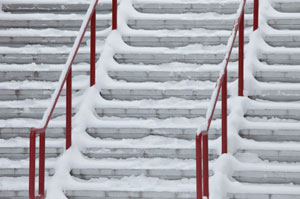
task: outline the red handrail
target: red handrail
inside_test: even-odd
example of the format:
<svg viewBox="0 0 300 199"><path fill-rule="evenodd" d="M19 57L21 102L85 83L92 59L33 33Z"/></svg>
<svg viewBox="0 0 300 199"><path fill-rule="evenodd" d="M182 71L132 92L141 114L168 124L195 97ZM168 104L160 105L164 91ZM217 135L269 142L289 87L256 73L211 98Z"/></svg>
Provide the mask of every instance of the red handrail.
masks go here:
<svg viewBox="0 0 300 199"><path fill-rule="evenodd" d="M37 128L32 129L30 133L30 149L29 172L29 199L45 199L45 134L50 120L62 91L65 83L66 83L66 150L70 147L72 143L71 139L72 137L71 130L72 132L72 66L79 49L81 43L83 39L89 24L91 21L91 34L90 43L91 41L90 50L91 50L90 65L91 70L90 73L90 86L93 86L95 83L95 74L96 52L96 7L98 3L98 0L92 0L89 7L84 20L82 24L78 35L73 46L71 53L69 54L67 62L64 69L61 74L58 84L59 85L55 90L52 96L51 103L50 105L44 114L41 125ZM35 173L36 167L35 163L36 159L36 137L40 135L39 154L39 188L37 197L35 194ZM117 29L117 0L112 0L112 28L113 30Z"/></svg>
<svg viewBox="0 0 300 199"><path fill-rule="evenodd" d="M222 87L222 154L227 153L227 69L230 58L234 45L236 38L238 30L239 32L239 75L238 79L239 85L238 92L239 96L243 96L244 84L244 15L246 0L243 0L240 5L238 12L238 17L235 23L231 34L227 44L227 49L224 60L221 65L221 73L219 78L217 82L211 98L210 105L208 108L206 116L206 122L202 124L199 128L197 132L196 141L196 174L197 178L196 183L197 195L197 199L209 198L209 173L208 138L208 134L220 92ZM254 10L253 27L255 31L258 27L259 0L254 0Z"/></svg>

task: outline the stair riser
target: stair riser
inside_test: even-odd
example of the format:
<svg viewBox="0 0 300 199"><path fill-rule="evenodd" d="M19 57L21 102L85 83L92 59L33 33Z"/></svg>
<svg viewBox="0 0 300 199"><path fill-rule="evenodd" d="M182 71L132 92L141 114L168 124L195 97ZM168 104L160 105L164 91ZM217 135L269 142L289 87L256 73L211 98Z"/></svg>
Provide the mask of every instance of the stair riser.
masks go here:
<svg viewBox="0 0 300 199"><path fill-rule="evenodd" d="M53 19L51 20L0 20L0 29L17 28L24 28L41 29L50 28L64 30L72 30L77 31L81 28L82 20L71 20L73 19L67 20L57 20ZM95 29L99 30L103 30L108 28L112 25L110 20L97 20L96 24L97 28Z"/></svg>
<svg viewBox="0 0 300 199"><path fill-rule="evenodd" d="M138 64L142 63L147 64L164 64L174 62L190 63L205 64L218 64L222 62L224 58L224 54L220 53L216 54L211 53L209 54L204 53L198 54L191 54L193 53L185 55L181 54L118 54L114 56L118 63L125 64ZM236 56L238 55L233 53L230 60L233 61L237 61L238 57Z"/></svg>
<svg viewBox="0 0 300 199"><path fill-rule="evenodd" d="M97 108L96 111L100 117L106 116L109 117L115 116L116 117L121 117L146 118L153 118L164 119L172 117L183 117L190 118L201 117L205 117L206 113L206 109L185 109L181 110L171 109L140 109L142 110L136 109L101 109ZM219 118L220 118L220 110L217 109L215 112L214 119Z"/></svg>
<svg viewBox="0 0 300 199"><path fill-rule="evenodd" d="M30 89L18 90L20 89L15 90L11 89L12 90L6 90L0 89L0 100L16 100L35 99L50 99L51 97L54 92L54 90L42 89L41 90L37 89L32 90ZM80 90L74 89L72 91L73 95L74 94ZM61 94L61 96L65 96L65 90L63 90Z"/></svg>
<svg viewBox="0 0 300 199"><path fill-rule="evenodd" d="M168 91L155 92L155 90L152 91L150 90L146 92L141 91L128 90L128 92L122 92L115 91L111 92L111 90L102 90L101 92L101 96L106 99L109 100L115 99L122 100L129 100L129 101L133 100L137 100L150 99L157 100L174 97L177 98L185 99L190 100L197 100L210 99L212 91L208 90L198 91L186 90L182 91L176 90L178 91Z"/></svg>
<svg viewBox="0 0 300 199"><path fill-rule="evenodd" d="M252 129L254 130L241 130L239 133L243 138L256 140L257 141L279 142L286 141L300 141L300 137L299 130L270 130L264 129L258 130Z"/></svg>
<svg viewBox="0 0 300 199"><path fill-rule="evenodd" d="M0 82L11 81L23 81L27 80L32 81L30 80L41 81L52 81L50 82L58 81L61 74L61 71L7 71L3 72L0 72ZM72 71L72 75L73 77L81 75L88 76L89 76L90 72L88 71Z"/></svg>
<svg viewBox="0 0 300 199"><path fill-rule="evenodd" d="M65 54L60 53L56 54L1 54L0 57L0 63L9 64L29 64L33 63L38 64L65 64L69 55L70 54ZM78 53L74 61L74 64L83 62L88 63L90 62L90 54L88 53ZM100 56L97 52L96 59L98 60Z"/></svg>
<svg viewBox="0 0 300 199"><path fill-rule="evenodd" d="M225 3L221 5L216 3L209 3L211 4L203 3L190 3L192 4L180 3L173 4L167 3L163 3L163 2L159 4L155 3L149 3L143 4L135 3L134 6L136 10L143 13L164 14L169 13L167 14L171 14L194 13L199 13L214 12L222 14L235 14L239 6L238 4L232 3ZM253 5L251 4L246 6L245 12L248 14L253 12Z"/></svg>
<svg viewBox="0 0 300 199"><path fill-rule="evenodd" d="M65 14L69 14L80 13L85 14L88 9L89 5L87 4L61 4L57 3L59 4L3 4L1 9L5 12L9 12L17 14L24 13L48 13ZM109 4L103 4L99 3L96 9L97 10L97 14L104 14L111 13L111 7L113 7Z"/></svg>
<svg viewBox="0 0 300 199"><path fill-rule="evenodd" d="M167 29L171 30L178 29L184 29L203 28L213 30L232 30L234 22L234 20L229 20L225 19L219 20L132 20L132 19L128 21L128 26L133 29L154 30ZM251 21L253 20L245 20L245 27L252 27L253 22Z"/></svg>
<svg viewBox="0 0 300 199"><path fill-rule="evenodd" d="M204 71L180 72L176 72L168 71L170 72L160 71L151 71L147 72L141 71L134 71L134 73L131 71L108 71L109 76L113 78L113 79L122 80L129 82L142 82L149 81L158 82L177 81L188 80L209 81L215 81L217 80L219 76L219 72L209 71L208 72ZM229 72L228 75L228 82L232 82L233 81L237 78L237 74L233 72Z"/></svg>
<svg viewBox="0 0 300 199"><path fill-rule="evenodd" d="M128 148L130 149L125 148L127 149L105 149L102 151L93 151L83 152L83 154L87 156L87 157L100 159L105 158L115 158L119 159L132 158L166 158L187 159L195 159L195 149L142 149L137 148L133 149ZM209 159L212 160L218 157L215 152L211 151L210 151L209 155Z"/></svg>

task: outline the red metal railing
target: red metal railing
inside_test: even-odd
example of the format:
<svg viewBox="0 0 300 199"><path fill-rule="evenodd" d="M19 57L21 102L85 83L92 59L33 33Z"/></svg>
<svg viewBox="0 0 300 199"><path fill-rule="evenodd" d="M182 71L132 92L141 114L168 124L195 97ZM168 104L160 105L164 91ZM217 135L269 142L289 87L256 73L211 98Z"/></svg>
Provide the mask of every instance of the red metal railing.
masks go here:
<svg viewBox="0 0 300 199"><path fill-rule="evenodd" d="M80 46L90 22L91 22L90 34L90 56L90 84L92 87L95 83L95 74L96 52L96 7L98 3L98 0L92 0L89 8L85 16L85 18L81 26L80 31L76 39L64 69L61 74L58 85L53 94L51 104L44 114L42 122L39 128L32 129L30 133L30 149L29 172L29 199L45 199L45 138L46 130L59 98L63 89L65 82L66 84L66 150L70 147L72 143L72 66ZM40 139L39 148L39 187L37 197L35 194L35 175L36 167L35 163L36 159L36 138L38 135ZM112 0L112 30L117 29L117 0Z"/></svg>
<svg viewBox="0 0 300 199"><path fill-rule="evenodd" d="M236 38L238 30L239 32L239 61L238 84L239 82L238 91L238 95L243 97L244 83L244 15L246 0L243 0L240 5L237 19L235 22L231 35L227 44L227 49L225 57L222 63L222 72L218 80L215 88L213 92L209 107L206 116L206 121L198 130L196 138L196 173L197 179L196 183L197 193L197 199L209 198L209 166L208 143L208 134L220 92L222 87L222 142L222 154L227 153L227 69L230 58L234 45ZM254 0L254 5L253 30L258 30L259 0Z"/></svg>

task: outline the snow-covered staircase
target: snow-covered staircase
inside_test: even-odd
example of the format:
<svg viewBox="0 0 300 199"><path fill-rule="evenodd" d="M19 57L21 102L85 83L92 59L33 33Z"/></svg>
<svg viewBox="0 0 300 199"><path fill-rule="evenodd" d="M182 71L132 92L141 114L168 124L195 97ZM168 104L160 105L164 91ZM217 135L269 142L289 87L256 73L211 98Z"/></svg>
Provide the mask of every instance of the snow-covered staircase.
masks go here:
<svg viewBox="0 0 300 199"><path fill-rule="evenodd" d="M163 3L138 0L133 3L136 13L129 10L128 29L121 34L124 44L118 40L119 48L114 47L113 57L108 57L107 70L113 84L103 84L100 95L95 98L96 103L94 117L90 119L86 132L90 137L82 141L88 143L81 156L72 161L70 172L74 183L64 185L64 193L71 198L195 198L195 156L194 141L196 129L205 116L212 90L218 77L221 62L224 57L225 48L239 3L209 3L202 1L191 3L184 3L179 1ZM28 198L28 171L29 137L30 128L36 125L44 112L69 52L81 23L79 15L85 13L88 5L62 4L9 4L1 6L5 13L0 25L0 82L0 116L1 120L0 133L0 198ZM233 179L242 183L233 183L228 198L299 198L298 185L279 185L300 182L298 163L282 163L286 162L299 162L298 131L300 127L296 122L300 117L299 94L298 87L300 71L297 67L300 42L298 17L294 15L287 17L274 15L267 23L272 27L279 30L264 35L264 39L271 49L262 52L259 58L261 62L254 74L255 78L264 85L256 92L249 92L245 126L239 132L243 143L235 155L238 159L232 172ZM47 132L46 151L46 171L49 176L53 176L57 156L64 152L64 103L63 99L54 114L57 118L52 121ZM73 87L76 92L74 111L76 113L80 97L89 84L89 48L85 39L73 67ZM99 56L103 46L103 41L109 32L111 4L99 5L97 19L97 51ZM219 155L220 138L220 107L218 105L210 134L210 157L212 166ZM300 7L300 3L281 3L274 3L274 8L282 12L295 12ZM229 81L234 81L237 76L237 51L234 49L229 69ZM247 33L252 27L252 15L248 14L245 21ZM248 4L246 13L252 13L252 4ZM125 3L119 7L124 12L125 7ZM288 120L270 119L274 117ZM285 46L290 49L283 49L279 46Z"/></svg>

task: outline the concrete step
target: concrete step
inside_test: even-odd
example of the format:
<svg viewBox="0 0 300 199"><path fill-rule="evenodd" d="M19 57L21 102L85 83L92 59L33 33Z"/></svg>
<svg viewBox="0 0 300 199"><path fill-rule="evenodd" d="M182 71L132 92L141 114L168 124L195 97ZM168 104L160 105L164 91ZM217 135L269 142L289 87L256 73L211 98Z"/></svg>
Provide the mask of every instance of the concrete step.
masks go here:
<svg viewBox="0 0 300 199"><path fill-rule="evenodd" d="M115 70L117 71L110 70L108 73L110 77L117 80L121 80L129 82L147 82L145 81L157 82L178 81L187 80L212 81L216 81L218 79L219 75L219 71L218 70L212 71L214 70L208 71L174 71L170 70L160 71L151 71L147 70L139 71L125 71L127 70L119 71ZM237 73L235 72L230 71L228 74L228 81L231 82L237 78Z"/></svg>
<svg viewBox="0 0 300 199"><path fill-rule="evenodd" d="M273 83L268 83L263 85L268 86L270 86L270 88L264 88L259 91L254 91L250 92L249 97L249 98L254 99L258 99L267 100L275 102L288 102L299 101L300 99L300 92L296 89L291 87L294 85L285 85L286 88L282 87L278 87L277 91L275 87L280 86L284 86L284 83L281 83L281 85L277 84L279 83L271 84Z"/></svg>
<svg viewBox="0 0 300 199"><path fill-rule="evenodd" d="M156 198L163 199L193 199L197 196L194 192L172 191L119 191L93 191L89 190L85 191L84 190L80 191L75 190L73 191L66 191L66 196L67 194L68 198L75 199L90 199L95 198L95 196L100 199L106 199L110 198L119 199L152 199Z"/></svg>
<svg viewBox="0 0 300 199"><path fill-rule="evenodd" d="M290 193L271 193L273 192L267 193L261 193L259 192L249 193L250 191L246 193L229 193L228 195L228 199L271 199L280 199L284 198L293 199L300 199L300 197L298 193L294 194ZM274 187L274 189L279 188L284 188L282 187ZM295 188L297 188L296 186Z"/></svg>
<svg viewBox="0 0 300 199"><path fill-rule="evenodd" d="M91 136L95 138L108 139L108 138L113 139L139 139L144 138L148 136L157 136L164 137L181 139L190 140L194 140L195 136L196 128L139 128L135 127L129 128L122 128L104 127L94 128L90 127L85 131ZM29 138L29 133L32 128L20 127L0 127L0 139L8 139L20 137L23 138ZM48 127L46 135L47 138L65 138L65 127ZM217 139L220 135L220 130L215 128L210 129L209 139Z"/></svg>
<svg viewBox="0 0 300 199"><path fill-rule="evenodd" d="M79 4L62 4L58 3L56 4L49 2L51 3L33 4L28 4L30 3L22 4L2 4L2 11L7 12L18 14L23 13L48 13L67 14L80 13L84 13L88 10L89 4L83 4L85 3ZM99 2L97 6L97 13L102 14L110 13L112 9L112 8L111 4Z"/></svg>
<svg viewBox="0 0 300 199"><path fill-rule="evenodd" d="M0 158L7 158L12 160L16 160L25 159L29 158L29 146L25 147L21 147L15 146L17 147L1 147L0 150ZM45 154L46 158L50 158L57 157L64 152L64 148L56 147L48 147L47 145ZM38 159L38 156L39 148L37 148L36 156Z"/></svg>
<svg viewBox="0 0 300 199"><path fill-rule="evenodd" d="M0 119L5 119L22 118L41 119L46 109L45 107L25 107L19 106L21 107L4 107L0 108ZM52 118L53 118L64 115L65 113L65 108L59 107L58 107L54 110L53 114ZM75 109L73 109L73 113L75 113Z"/></svg>
<svg viewBox="0 0 300 199"><path fill-rule="evenodd" d="M277 18L269 19L267 23L272 27L276 29L282 29L295 30L299 30L300 26L299 17L295 17L293 18Z"/></svg>
<svg viewBox="0 0 300 199"><path fill-rule="evenodd" d="M42 89L18 89L10 88L12 89L7 88L9 89L0 89L0 101L20 100L33 99L50 99L53 93L54 93L54 89L46 89L48 88ZM66 92L66 91L64 88L60 96L65 96ZM82 89L73 89L72 92L74 94Z"/></svg>
<svg viewBox="0 0 300 199"><path fill-rule="evenodd" d="M299 120L300 118L300 109L297 107L291 108L293 107L283 107L284 105L280 103L277 103L279 104L273 103L274 107L262 107L255 109L254 108L252 109L247 110L245 117L258 117L262 118L264 117L268 119L275 118L284 119L288 119ZM277 107L274 106L278 105L277 106Z"/></svg>
<svg viewBox="0 0 300 199"><path fill-rule="evenodd" d="M181 139L190 140L194 140L195 138L195 133L197 129L193 128L87 128L87 133L93 137L98 138L107 139L105 138L120 139L139 139L144 138L148 136L157 136L164 137ZM219 137L220 135L220 130L212 127L210 130L209 139L215 139Z"/></svg>
<svg viewBox="0 0 300 199"><path fill-rule="evenodd" d="M220 52L192 53L187 54L177 53L169 53L167 52L162 54L161 52L160 54L154 53L136 53L124 54L126 53L120 54L115 54L114 57L117 61L118 63L125 64L141 64L139 63L148 64L161 64L175 62L191 63L204 64L218 64L222 62L224 58L224 54ZM238 57L236 53L234 51L231 56L231 61L237 61Z"/></svg>
<svg viewBox="0 0 300 199"><path fill-rule="evenodd" d="M53 47L62 46L68 46L72 47L75 41L76 37L74 36L67 36L59 35L57 36L0 36L0 42L1 46L18 47L20 47L28 45L36 45L55 46ZM86 46L87 41L91 38L88 36L85 36L82 41L81 46ZM97 37L97 40L104 40L104 38L102 37ZM89 33L86 33L86 35L89 35ZM18 31L17 28L16 31Z"/></svg>
<svg viewBox="0 0 300 199"><path fill-rule="evenodd" d="M91 148L85 149L85 150L81 152L86 156L90 158L102 159L103 158L115 158L119 159L136 158L165 158L188 159L195 159L195 149L193 148L163 148L157 147L155 148ZM219 156L218 155L216 151L210 148L209 153L209 159L211 160L215 159Z"/></svg>
<svg viewBox="0 0 300 199"><path fill-rule="evenodd" d="M298 12L300 8L300 4L297 0L286 2L279 0L275 0L277 1L272 2L273 7L277 10L281 12L290 13L298 13Z"/></svg>
<svg viewBox="0 0 300 199"><path fill-rule="evenodd" d="M222 14L235 14L240 4L231 2L227 3L217 3L211 2L213 3L193 2L186 3L184 2L175 2L171 3L167 2L154 3L150 2L144 2L140 3L136 1L133 5L136 10L143 13L161 14L165 14L167 13L171 14L194 13L199 13L214 12ZM251 4L247 4L245 13L252 13L253 11L253 5Z"/></svg>
<svg viewBox="0 0 300 199"><path fill-rule="evenodd" d="M110 105L111 108L95 107L98 116L103 117L118 117L122 118L126 117L131 118L153 118L164 119L172 117L184 117L188 118L203 117L206 115L206 107L207 102L198 102L203 105L203 108L198 107L190 108L185 108L179 107L175 108L167 107L161 108L153 106L149 107L135 107L131 106L127 108L123 108L115 106ZM260 104L265 107L249 108L246 113L244 117L263 117L270 118L291 119L300 120L300 110L297 106L293 107L284 107L286 103L273 103L274 107L266 106L264 104ZM0 118L4 119L15 118L27 118L40 119L45 110L43 106L25 106L21 107L4 107L0 108ZM65 109L60 106L55 109L53 117L64 115ZM218 104L215 111L215 118L220 118L220 110ZM73 113L76 112L74 108ZM159 101L156 102L159 104Z"/></svg>
<svg viewBox="0 0 300 199"><path fill-rule="evenodd" d="M101 96L106 99L109 100L115 99L120 100L132 100L153 99L157 99L155 100L174 97L179 98L190 100L197 100L210 99L213 89L213 85L210 90L209 88L205 89L206 88L196 90L196 89L163 89L164 90L156 89L102 89L101 92ZM0 92L1 94L1 89Z"/></svg>
<svg viewBox="0 0 300 199"><path fill-rule="evenodd" d="M254 154L257 155L260 159L265 160L271 161L286 162L299 162L300 160L300 150L296 149L295 150L291 149L286 149L278 147L278 149L263 149L265 148L257 149L239 149L236 155L236 156L240 157L238 156L244 157L242 156L246 153Z"/></svg>
<svg viewBox="0 0 300 199"><path fill-rule="evenodd" d="M0 137L1 139L5 139L20 138L29 138L30 134L31 128L25 127L1 127L0 130ZM46 136L48 138L53 138L57 139L61 138L65 138L65 128L59 127L48 127L46 133L47 131Z"/></svg>
<svg viewBox="0 0 300 199"><path fill-rule="evenodd" d="M263 82L269 82L296 83L300 83L300 71L296 69L290 69L289 70L290 66L286 66L286 68L283 68L284 67L283 65L281 66L270 65L265 68L266 69L261 69L255 72L255 77L258 81ZM281 67L283 67L282 68L278 68Z"/></svg>
<svg viewBox="0 0 300 199"><path fill-rule="evenodd" d="M152 107L150 108L96 108L96 113L97 111L98 116L103 117L103 116L112 117L114 117L112 116L124 118L122 117L137 118L153 118L164 119L174 117L184 117L188 118L205 117L206 113L206 108L194 108L188 109L190 108L158 108ZM221 117L220 109L216 108L215 114L214 117L216 119Z"/></svg>
<svg viewBox="0 0 300 199"><path fill-rule="evenodd" d="M211 30L232 30L234 22L233 18L212 18L202 19L200 15L198 20L194 20L196 19L189 19L175 18L177 17L172 18L168 18L164 19L163 17L155 19L129 19L128 22L128 26L133 29L153 30L170 29L168 30L180 29L184 29L203 28ZM245 21L245 27L251 27L253 23L253 21L251 20L246 18Z"/></svg>
<svg viewBox="0 0 300 199"><path fill-rule="evenodd" d="M277 50L276 52L268 53L264 52L259 56L260 61L265 62L270 65L280 64L283 65L283 64L288 65L297 65L300 63L300 59L297 51L295 52L284 52Z"/></svg>
<svg viewBox="0 0 300 199"><path fill-rule="evenodd" d="M0 176L3 177L15 177L13 178L22 177L28 177L29 175L29 168L0 168ZM45 171L45 175L48 176L53 176L55 174L55 170L52 168L46 168ZM39 169L37 167L36 171L36 175L37 177L39 173Z"/></svg>
<svg viewBox="0 0 300 199"><path fill-rule="evenodd" d="M265 37L264 35L264 39L270 46L277 47L300 47L300 36L296 34L291 33L288 35L279 35L273 34L275 35L269 34L271 35L267 34Z"/></svg>
<svg viewBox="0 0 300 199"><path fill-rule="evenodd" d="M274 129L259 127L261 128L245 129L240 130L239 134L244 138L250 139L258 141L269 141L274 142L293 141L300 141L300 133L298 128L292 129L287 128L285 129L281 127L280 129ZM272 126L271 123L270 126Z"/></svg>
<svg viewBox="0 0 300 199"><path fill-rule="evenodd" d="M87 189L79 190L73 190L69 189L64 192L68 198L73 199L91 199L97 197L97 199L107 199L111 198L118 199L151 199L155 198L160 199L193 199L197 196L194 192L172 191L147 191L143 190L139 191L127 191L123 190L121 191L113 190L115 191L95 190L91 190ZM18 190L0 190L1 197L2 196L7 198L20 199L27 199L28 197L28 190L22 189Z"/></svg>
<svg viewBox="0 0 300 199"><path fill-rule="evenodd" d="M18 19L19 20L8 19L0 20L0 29L17 28L21 28L40 29L51 28L61 30L72 30L77 31L80 29L82 22L83 17L82 15L82 19L75 19L71 17L68 19L54 19L56 18L48 19L52 17L47 17L47 19L26 19L26 17L22 18L21 14ZM96 28L99 32L99 30L104 30L110 27L111 25L111 20L105 19L97 19L96 24Z"/></svg>
<svg viewBox="0 0 300 199"><path fill-rule="evenodd" d="M190 170L168 169L99 169L95 168L91 169L89 168L86 168L82 169L72 169L71 171L71 175L78 178L85 180L89 180L95 178L107 178L120 179L127 176L140 176L142 175L147 177L151 177L158 178L166 180L179 180L185 178L195 178L196 174L196 170Z"/></svg>
<svg viewBox="0 0 300 199"><path fill-rule="evenodd" d="M61 74L61 70L59 71L48 71L41 69L41 71L37 70L33 70L29 71L26 70L26 66L24 66L24 70L26 71L19 70L21 71L0 71L0 82L17 81L26 81L24 80L33 81L52 81L50 82L58 81ZM73 77L81 75L87 76L91 73L88 71L74 71L74 68L76 68L76 66L73 66L72 77Z"/></svg>
<svg viewBox="0 0 300 199"><path fill-rule="evenodd" d="M46 53L36 53L32 52L24 53L13 52L3 53L0 54L0 63L7 64L29 64L33 63L38 64L65 64L67 60L69 54L67 49L66 48L66 52L50 53L52 52ZM89 52L79 52L76 57L74 61L75 65L77 63L83 63L81 62L89 63L90 61L90 56ZM100 53L96 53L97 60L100 56ZM53 51L55 49L48 49Z"/></svg>
<svg viewBox="0 0 300 199"><path fill-rule="evenodd" d="M258 170L260 171L254 170L244 170L240 171L235 171L233 175L234 179L240 182L246 183L265 184L300 184L300 171L291 171L271 170L273 171L265 170Z"/></svg>

